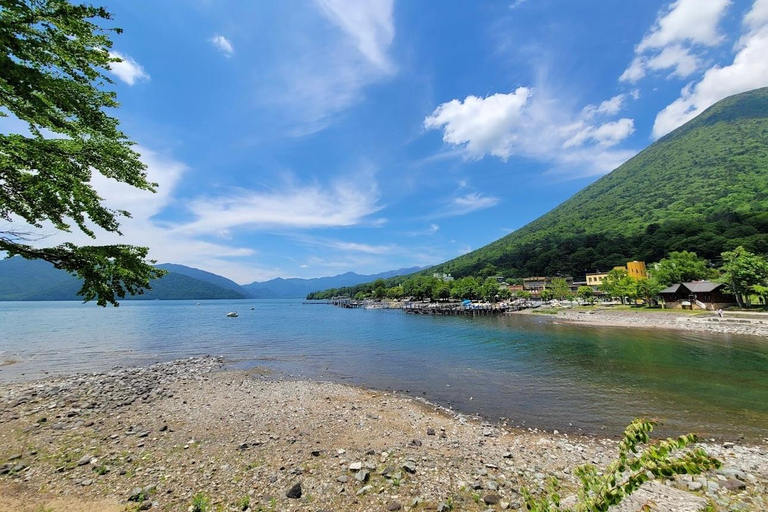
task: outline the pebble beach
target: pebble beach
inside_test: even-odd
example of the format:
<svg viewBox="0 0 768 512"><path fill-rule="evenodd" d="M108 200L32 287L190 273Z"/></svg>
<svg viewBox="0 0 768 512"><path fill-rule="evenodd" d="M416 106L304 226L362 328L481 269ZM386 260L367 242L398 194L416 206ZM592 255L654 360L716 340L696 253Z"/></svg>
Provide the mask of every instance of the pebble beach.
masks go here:
<svg viewBox="0 0 768 512"><path fill-rule="evenodd" d="M502 423L488 423L407 396L332 383L275 378L266 370L225 370L221 358L205 357L103 372L0 386L0 512L165 510L170 511L194 510L193 504L206 504L209 510L383 511L410 510L521 510L521 488L540 489L551 475L561 479L566 497L575 490L574 467L586 463L606 466L615 454L618 432L604 438L508 428ZM630 511L649 503L663 511L726 510L765 510L768 506L768 440L755 444L733 442L704 443L705 450L725 463L721 469L705 475L680 477L670 482L650 482L615 510Z"/></svg>

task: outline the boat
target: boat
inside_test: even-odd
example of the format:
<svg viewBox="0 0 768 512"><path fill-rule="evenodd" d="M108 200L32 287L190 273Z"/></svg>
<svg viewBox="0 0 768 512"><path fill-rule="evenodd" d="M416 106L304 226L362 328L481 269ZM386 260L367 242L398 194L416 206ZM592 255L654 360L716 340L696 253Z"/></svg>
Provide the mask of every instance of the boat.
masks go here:
<svg viewBox="0 0 768 512"><path fill-rule="evenodd" d="M237 312L233 311L231 312L229 312L225 315L228 317L237 317L239 316Z"/></svg>

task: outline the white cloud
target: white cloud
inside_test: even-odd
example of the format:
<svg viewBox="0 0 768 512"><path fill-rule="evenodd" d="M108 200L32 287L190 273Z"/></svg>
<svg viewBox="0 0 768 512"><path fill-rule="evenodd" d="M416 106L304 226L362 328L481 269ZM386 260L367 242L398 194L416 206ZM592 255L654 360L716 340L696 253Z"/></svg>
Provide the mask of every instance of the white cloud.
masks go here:
<svg viewBox="0 0 768 512"><path fill-rule="evenodd" d="M768 0L757 0L742 22L745 30L738 44L732 64L723 67L714 66L707 70L699 82L689 84L682 90L681 97L669 105L658 114L654 123L653 136L659 138L693 118L718 101L728 96L757 88L768 86L768 15Z"/></svg>
<svg viewBox="0 0 768 512"><path fill-rule="evenodd" d="M437 211L433 212L430 216L432 218L441 218L458 216L468 214L477 211L490 208L495 206L500 202L500 198L492 196L488 196L478 192L471 192L463 195L452 197ZM431 225L436 227L436 224Z"/></svg>
<svg viewBox="0 0 768 512"><path fill-rule="evenodd" d="M504 160L508 159L514 152L513 147L517 141L516 130L527 122L523 110L532 92L529 88L519 87L515 92L506 94L496 94L483 98L468 96L463 102L455 99L437 107L434 112L425 119L424 126L428 129L442 129L444 142L457 146L464 146L469 156L479 158L488 153Z"/></svg>
<svg viewBox="0 0 768 512"><path fill-rule="evenodd" d="M234 52L234 48L230 42L227 38L221 35L216 34L208 40L223 54L227 57L231 57Z"/></svg>
<svg viewBox="0 0 768 512"><path fill-rule="evenodd" d="M437 232L440 228L440 226L434 223L431 223L429 228L429 232L432 234Z"/></svg>
<svg viewBox="0 0 768 512"><path fill-rule="evenodd" d="M318 237L296 236L297 241L305 244L319 246L339 251L348 252L357 252L367 254L373 254L377 255L386 254L391 254L399 248L395 245L375 245L357 242L353 242L327 238Z"/></svg>
<svg viewBox="0 0 768 512"><path fill-rule="evenodd" d="M521 6L529 0L516 0L511 4L509 6L510 9L515 9Z"/></svg>
<svg viewBox="0 0 768 512"><path fill-rule="evenodd" d="M280 20L287 38L279 53L275 55L280 63L271 80L265 81L257 94L265 108L274 109L290 124L295 135L305 135L323 129L345 110L363 99L366 87L391 77L397 70L390 53L395 31L393 12L393 0L377 0L362 2L351 0L314 0L315 9L312 22L304 21L295 25L289 20Z"/></svg>
<svg viewBox="0 0 768 512"><path fill-rule="evenodd" d="M597 106L593 105L588 105L581 110L584 117L589 119L598 115L615 115L623 109L626 96L625 94L620 94L604 101Z"/></svg>
<svg viewBox="0 0 768 512"><path fill-rule="evenodd" d="M620 163L633 156L634 152L605 149L621 142L634 132L634 122L630 118L594 124L593 118L618 113L623 106L624 95L616 96L596 106L591 105L574 115L561 108L558 101L530 88L521 87L512 93L491 95L485 98L470 96L463 101L455 100L441 104L424 121L425 128L442 130L444 142L463 149L465 158L481 158L488 154L506 160L514 155L554 164L556 171L578 175L601 174L611 170L608 166Z"/></svg>
<svg viewBox="0 0 768 512"><path fill-rule="evenodd" d="M313 184L306 185L290 183L278 190L234 190L221 197L205 197L190 201L188 207L196 220L176 226L178 232L202 234L227 234L233 229L293 228L301 229L350 226L362 223L371 215L382 208L378 203L379 194L376 182L371 178L340 180L328 186Z"/></svg>
<svg viewBox="0 0 768 512"><path fill-rule="evenodd" d="M636 47L635 56L630 64L620 77L620 81L634 83L643 78L649 70L654 71L672 69L671 75L683 78L689 76L700 68L702 60L692 52L695 47L713 47L723 42L724 38L719 30L719 25L727 9L731 5L731 0L677 0L660 13L656 22Z"/></svg>
<svg viewBox="0 0 768 512"><path fill-rule="evenodd" d="M129 85L133 85L140 80L150 80L149 74L145 72L142 66L129 56L116 52L109 52L110 57L122 59L120 62L113 62L109 65L111 72L117 76L121 80Z"/></svg>
<svg viewBox="0 0 768 512"><path fill-rule="evenodd" d="M325 16L345 32L354 42L360 53L373 65L385 72L392 72L394 67L386 51L393 41L395 31L393 19L393 0L371 0L364 2L357 0L314 0Z"/></svg>
<svg viewBox="0 0 768 512"><path fill-rule="evenodd" d="M598 126L585 126L580 129L563 143L563 148L568 148L581 146L590 141L604 147L610 147L616 145L635 132L633 119L623 118L616 121L608 122Z"/></svg>

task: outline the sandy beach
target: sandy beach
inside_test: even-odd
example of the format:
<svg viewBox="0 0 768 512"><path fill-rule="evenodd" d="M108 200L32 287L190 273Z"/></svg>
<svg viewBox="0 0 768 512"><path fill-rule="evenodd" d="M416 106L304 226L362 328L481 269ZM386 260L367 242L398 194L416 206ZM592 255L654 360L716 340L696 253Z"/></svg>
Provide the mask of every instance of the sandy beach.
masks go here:
<svg viewBox="0 0 768 512"><path fill-rule="evenodd" d="M689 313L670 311L657 311L597 308L591 309L564 309L548 310L548 314L543 314L535 310L524 310L510 314L532 314L555 321L586 325L601 326L654 328L671 329L768 337L768 314L742 314L731 312L725 312L722 318L713 312Z"/></svg>
<svg viewBox="0 0 768 512"><path fill-rule="evenodd" d="M551 432L512 430L454 413L410 397L330 383L273 379L266 371L223 371L218 358L197 358L139 368L2 386L0 393L0 512L162 510L187 511L195 499L207 501L211 510L383 511L391 510L519 510L522 504L521 486L538 489L551 474L563 480L567 496L575 486L572 469L582 463L607 464L615 452L616 441ZM725 463L722 469L707 475L681 478L664 484L653 482L616 510L631 511L652 500L662 511L699 511L711 501L726 510L764 510L768 505L768 444L742 445L737 442L703 445Z"/></svg>

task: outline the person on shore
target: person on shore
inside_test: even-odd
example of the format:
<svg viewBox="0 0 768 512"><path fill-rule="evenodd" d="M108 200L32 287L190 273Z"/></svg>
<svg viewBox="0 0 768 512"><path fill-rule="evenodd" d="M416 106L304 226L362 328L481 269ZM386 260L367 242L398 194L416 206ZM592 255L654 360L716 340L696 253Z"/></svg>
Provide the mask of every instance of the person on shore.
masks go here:
<svg viewBox="0 0 768 512"><path fill-rule="evenodd" d="M720 307L717 311L718 316L721 318L723 318L723 311Z"/></svg>

